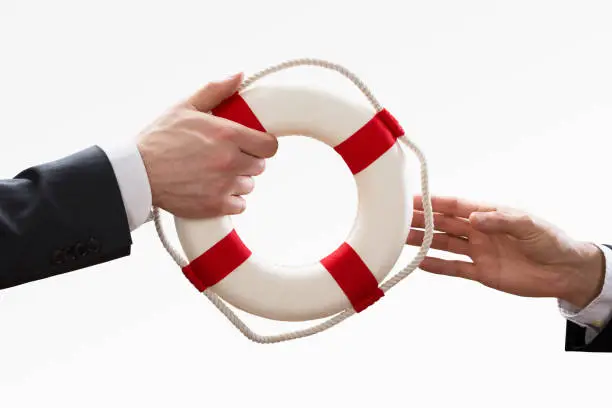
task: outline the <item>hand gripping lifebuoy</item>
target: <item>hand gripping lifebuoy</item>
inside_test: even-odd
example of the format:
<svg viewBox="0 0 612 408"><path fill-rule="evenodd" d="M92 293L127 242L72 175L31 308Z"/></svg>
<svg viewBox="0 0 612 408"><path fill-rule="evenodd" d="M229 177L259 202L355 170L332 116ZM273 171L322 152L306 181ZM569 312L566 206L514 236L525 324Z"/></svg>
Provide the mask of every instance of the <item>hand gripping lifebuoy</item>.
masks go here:
<svg viewBox="0 0 612 408"><path fill-rule="evenodd" d="M194 286L203 293L250 339L263 343L276 342L313 334L336 324L352 314L363 310L381 298L386 291L414 270L428 251L433 234L432 210L427 185L426 162L420 150L406 138L402 128L390 113L379 104L364 84L345 68L322 60L303 59L286 62L263 71L245 81L238 92L213 110L212 114L279 137L298 134L312 137L328 145L340 155L354 176L358 193L358 213L349 236L336 250L316 263L295 267L272 264L252 253L241 240L228 216L205 219L186 219L175 217L176 232L188 260L184 260L168 241L161 226L158 208L153 208L153 216L161 241ZM371 102L372 107L346 100L320 90L296 87L264 86L248 88L255 80L279 70L300 65L313 65L338 71L354 82ZM411 225L413 192L406 176L406 156L397 140L401 140L416 153L421 163L421 178L425 216L425 239L418 254L409 266L381 285L399 258ZM244 311L266 318L283 321L303 321L335 316L323 323L306 330L275 336L261 336L252 332L220 299Z"/></svg>

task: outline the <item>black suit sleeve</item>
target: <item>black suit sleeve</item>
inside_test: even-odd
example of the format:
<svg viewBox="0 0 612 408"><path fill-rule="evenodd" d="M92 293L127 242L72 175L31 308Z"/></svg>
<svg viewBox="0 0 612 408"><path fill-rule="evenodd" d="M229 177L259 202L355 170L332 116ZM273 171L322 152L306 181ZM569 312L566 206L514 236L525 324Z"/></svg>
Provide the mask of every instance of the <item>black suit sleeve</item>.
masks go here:
<svg viewBox="0 0 612 408"><path fill-rule="evenodd" d="M586 344L585 338L586 328L567 320L566 326L565 351L590 352L612 352L612 322L602 329L602 330L590 343ZM612 246L606 245L608 247L612 248Z"/></svg>
<svg viewBox="0 0 612 408"><path fill-rule="evenodd" d="M585 341L585 337L586 329L567 320L566 327L565 351L588 352L612 352L612 325L608 324L590 343L586 344Z"/></svg>
<svg viewBox="0 0 612 408"><path fill-rule="evenodd" d="M56 161L32 167L23 171L10 180L0 180L0 289L7 288L83 268L129 255L132 242L127 217L122 198L113 169L105 153L98 146L94 146Z"/></svg>

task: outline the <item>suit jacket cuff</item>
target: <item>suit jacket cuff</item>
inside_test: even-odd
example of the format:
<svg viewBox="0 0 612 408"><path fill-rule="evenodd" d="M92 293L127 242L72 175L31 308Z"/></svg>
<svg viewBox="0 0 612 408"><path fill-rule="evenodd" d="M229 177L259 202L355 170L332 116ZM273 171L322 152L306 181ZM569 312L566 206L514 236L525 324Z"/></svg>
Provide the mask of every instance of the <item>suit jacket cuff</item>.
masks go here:
<svg viewBox="0 0 612 408"><path fill-rule="evenodd" d="M603 253L605 257L605 275L603 287L601 292L592 302L582 309L580 309L564 301L559 300L559 306L561 314L570 321L587 329L587 336L592 338L593 335L598 333L604 327L608 324L612 317L612 250L606 246L602 245L597 245Z"/></svg>

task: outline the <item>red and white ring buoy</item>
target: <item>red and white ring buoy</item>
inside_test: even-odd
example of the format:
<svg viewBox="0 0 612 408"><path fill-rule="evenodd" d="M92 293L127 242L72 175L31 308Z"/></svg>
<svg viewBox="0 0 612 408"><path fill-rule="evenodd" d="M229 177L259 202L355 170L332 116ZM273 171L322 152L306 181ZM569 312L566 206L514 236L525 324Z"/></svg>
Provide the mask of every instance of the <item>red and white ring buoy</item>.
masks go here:
<svg viewBox="0 0 612 408"><path fill-rule="evenodd" d="M358 213L349 236L336 250L316 263L297 267L281 266L269 263L250 251L240 239L229 216L198 220L175 217L176 231L188 261L178 261L178 255L162 233L158 215L154 208L156 225L163 243L180 265L185 275L198 290L205 293L247 335L237 318L217 297L242 310L266 318L283 321L303 321L327 317L345 311L360 312L382 297L384 292L380 285L398 260L411 224L413 191L407 178L405 153L397 141L405 132L389 112L378 105L365 86L347 71L333 64L317 60L298 60L274 67L245 82L241 92L226 100L210 113L280 137L298 134L312 137L328 145L340 155L354 176L358 193ZM263 86L244 89L254 80L283 68L302 64L317 65L334 69L346 75L362 89L373 105L359 104L319 90L297 87ZM424 245L417 257L422 259L430 244L433 227L428 192L423 187L427 229ZM409 143L424 166L424 159L414 145ZM311 333L303 333L276 340L300 337ZM426 188L426 172L422 173L422 184ZM257 340L257 334L248 337Z"/></svg>
<svg viewBox="0 0 612 408"><path fill-rule="evenodd" d="M199 220L175 218L175 223L180 242L190 262L184 269L186 275L200 291L209 288L229 303L249 313L276 320L301 321L327 317L350 307L359 312L383 295L377 284L384 279L398 259L410 227L412 212L412 194L405 179L405 154L395 140L404 133L386 109L377 113L371 107L352 103L322 91L305 88L296 88L263 86L249 89L232 97L213 110L213 114L280 137L295 134L310 136L332 147L339 153L354 175L358 193L358 212L351 234L337 250L317 263L296 267L280 266L268 263L247 249L234 229L230 216Z"/></svg>

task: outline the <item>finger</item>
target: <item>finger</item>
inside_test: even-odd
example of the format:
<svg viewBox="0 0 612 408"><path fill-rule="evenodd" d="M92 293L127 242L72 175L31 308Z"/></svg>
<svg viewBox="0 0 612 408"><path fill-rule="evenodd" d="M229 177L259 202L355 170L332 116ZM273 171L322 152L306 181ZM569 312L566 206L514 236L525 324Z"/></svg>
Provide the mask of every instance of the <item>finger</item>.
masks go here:
<svg viewBox="0 0 612 408"><path fill-rule="evenodd" d="M243 77L243 73L238 73L224 80L208 83L190 97L188 98L187 103L195 109L201 112L208 112L214 108L237 91L242 81Z"/></svg>
<svg viewBox="0 0 612 408"><path fill-rule="evenodd" d="M233 189L232 194L237 195L243 195L248 194L252 192L254 188L254 181L252 177L248 176L237 176Z"/></svg>
<svg viewBox="0 0 612 408"><path fill-rule="evenodd" d="M265 168L265 160L263 159L254 157L245 153L240 153L236 165L237 174L247 176L256 176L262 174Z"/></svg>
<svg viewBox="0 0 612 408"><path fill-rule="evenodd" d="M457 277L473 280L477 280L477 273L475 265L473 263L469 262L454 260L448 260L432 257L426 257L419 266L419 268L425 271L436 274Z"/></svg>
<svg viewBox="0 0 612 408"><path fill-rule="evenodd" d="M482 212L489 211L495 211L496 207L492 205L467 200L455 197L439 196L433 196L431 199L432 207L434 212L441 213L451 216L457 217L468 218L471 213L478 211ZM418 195L414 197L413 204L414 209L417 210L423 211L422 196Z"/></svg>
<svg viewBox="0 0 612 408"><path fill-rule="evenodd" d="M269 158L275 155L278 149L278 141L276 137L267 133L261 132L242 126L238 126L236 129L233 140L243 152L255 157L262 158Z"/></svg>
<svg viewBox="0 0 612 408"><path fill-rule="evenodd" d="M457 236L468 236L470 225L469 221L463 218L452 217L444 214L434 213L434 227L436 231L446 232L446 233ZM416 210L413 212L412 225L413 228L425 228L425 219L424 212Z"/></svg>
<svg viewBox="0 0 612 408"><path fill-rule="evenodd" d="M245 211L246 207L246 200L240 196L231 195L226 197L221 210L224 215L232 215L239 214Z"/></svg>
<svg viewBox="0 0 612 408"><path fill-rule="evenodd" d="M467 239L454 236L442 233L435 233L432 240L431 248L451 252L457 254L469 256L469 243ZM424 239L424 231L413 229L411 229L406 240L406 244L413 246L421 246Z"/></svg>
<svg viewBox="0 0 612 408"><path fill-rule="evenodd" d="M470 222L476 230L487 234L503 233L508 234L520 239L526 239L540 231L535 221L530 215L516 211L496 211L494 212L476 212L471 215Z"/></svg>

